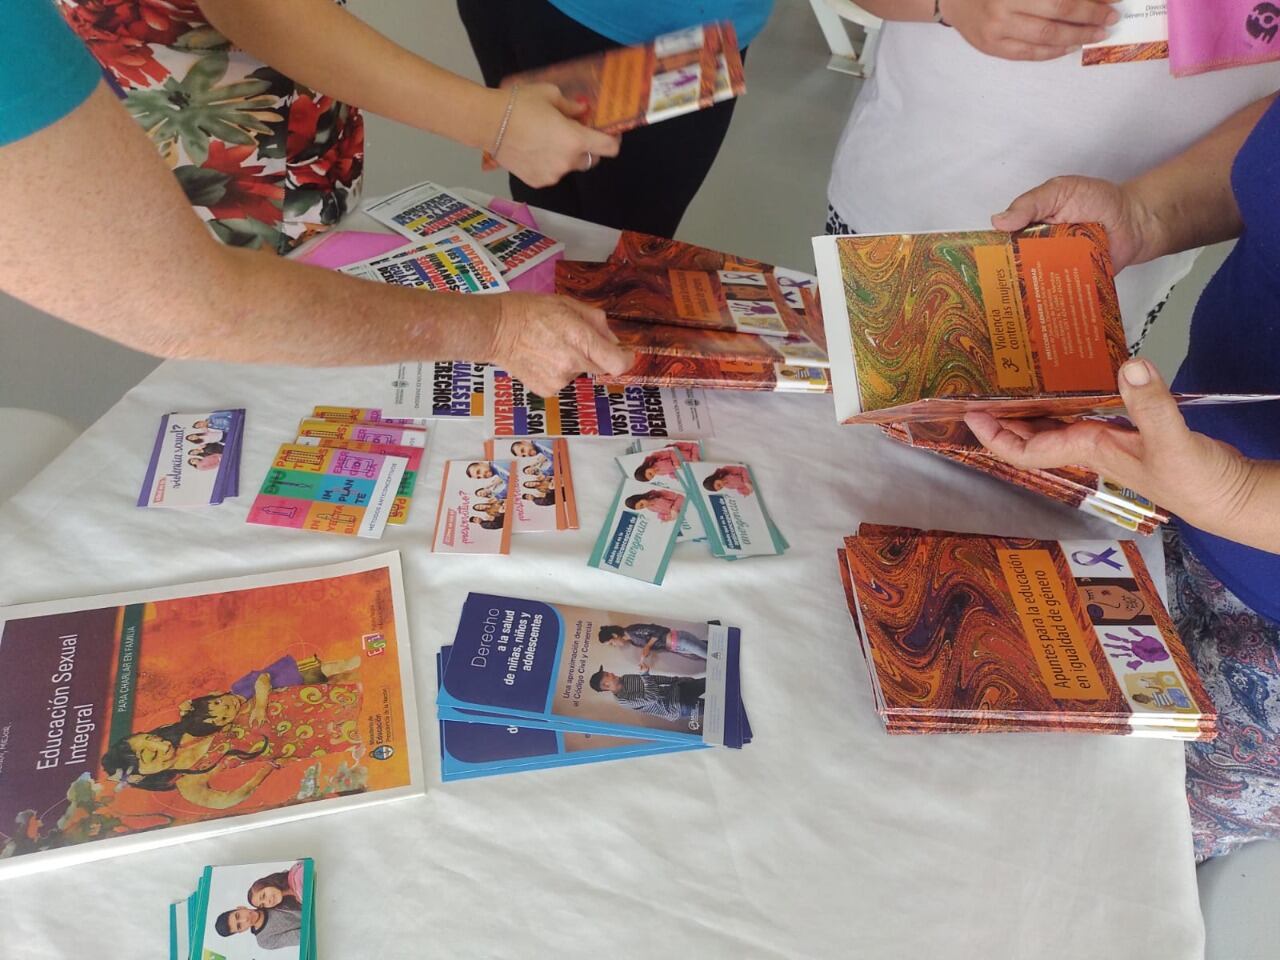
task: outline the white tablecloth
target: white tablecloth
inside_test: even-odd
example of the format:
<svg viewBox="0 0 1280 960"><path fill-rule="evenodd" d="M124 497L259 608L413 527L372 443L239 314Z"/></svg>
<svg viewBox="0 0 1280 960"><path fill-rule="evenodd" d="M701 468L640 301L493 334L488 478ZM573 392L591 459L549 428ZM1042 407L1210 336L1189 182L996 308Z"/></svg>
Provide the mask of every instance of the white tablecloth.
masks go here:
<svg viewBox="0 0 1280 960"><path fill-rule="evenodd" d="M1114 529L969 471L884 441L874 429L836 426L829 398L713 394L711 456L747 460L792 550L783 557L724 563L698 545L680 546L661 589L588 568L585 562L615 485L620 441L571 441L582 523L578 532L517 537L510 558L435 556L428 551L442 460L480 454L480 421L439 423L408 525L389 529L381 543L246 525L243 517L274 451L315 403L371 405L378 376L369 369L315 371L166 362L0 512L0 602L11 603L321 564L397 547L402 552L427 765L427 797L0 882L0 958L160 957L166 941L166 904L189 892L204 864L316 857L320 958L365 957L864 957L876 960L1075 960L1084 955L1185 960L1201 956L1203 937L1191 851L1181 744L1115 737L1052 735L888 737L879 726L833 560L841 538L863 520L1044 536L1113 535ZM435 650L451 640L463 597L473 589L692 619L721 618L743 626L743 686L756 740L744 751L715 750L440 785L433 714ZM143 510L133 506L161 414L225 406L248 408L240 501L202 511ZM572 257L604 256L612 235L550 218L544 228L569 240Z"/></svg>

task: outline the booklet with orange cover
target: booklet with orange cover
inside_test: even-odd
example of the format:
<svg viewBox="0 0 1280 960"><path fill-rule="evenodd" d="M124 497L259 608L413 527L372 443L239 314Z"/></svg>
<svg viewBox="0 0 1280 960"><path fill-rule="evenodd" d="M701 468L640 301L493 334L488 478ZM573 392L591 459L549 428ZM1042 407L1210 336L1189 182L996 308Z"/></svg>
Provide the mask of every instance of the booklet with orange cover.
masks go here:
<svg viewBox="0 0 1280 960"><path fill-rule="evenodd" d="M980 230L813 238L838 418L846 424L958 419L975 410L1005 417L1074 417L1122 407L1116 388L1118 368L1128 358L1105 229L1097 223L1042 225L1014 234ZM1179 395L1181 403L1226 403L1273 399L1269 395Z"/></svg>
<svg viewBox="0 0 1280 960"><path fill-rule="evenodd" d="M622 263L562 260L556 264L556 292L602 309L612 317L666 324L777 337L797 336L804 333L771 273L755 270L732 270L648 269Z"/></svg>
<svg viewBox="0 0 1280 960"><path fill-rule="evenodd" d="M1137 549L1131 541L1051 541L862 524L857 535L847 537L838 559L849 608L868 665L878 712L890 733L1033 730L1127 734L1175 739L1212 739L1216 733L1215 710Z"/></svg>
<svg viewBox="0 0 1280 960"><path fill-rule="evenodd" d="M579 119L586 125L613 135L703 109L745 93L745 80L734 27L730 21L708 23L659 36L648 43L616 48L504 78L503 86L550 83L559 87L563 95L586 105L589 110Z"/></svg>
<svg viewBox="0 0 1280 960"><path fill-rule="evenodd" d="M613 376L600 374L595 377L597 383L615 386L657 386L790 393L828 393L832 389L828 371L822 367L763 360L736 360L638 352L634 363L624 374Z"/></svg>

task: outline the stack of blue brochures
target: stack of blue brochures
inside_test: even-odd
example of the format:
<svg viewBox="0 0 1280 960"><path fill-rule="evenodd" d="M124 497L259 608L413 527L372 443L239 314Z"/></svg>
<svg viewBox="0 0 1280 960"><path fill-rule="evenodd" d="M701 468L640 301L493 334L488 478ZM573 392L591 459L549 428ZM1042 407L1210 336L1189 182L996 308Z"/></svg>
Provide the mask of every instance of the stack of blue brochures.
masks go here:
<svg viewBox="0 0 1280 960"><path fill-rule="evenodd" d="M466 599L455 640L438 653L440 743L442 779L452 780L718 746L740 748L751 741L751 731L740 693L740 629L717 622L678 622L663 616L629 614L474 593Z"/></svg>

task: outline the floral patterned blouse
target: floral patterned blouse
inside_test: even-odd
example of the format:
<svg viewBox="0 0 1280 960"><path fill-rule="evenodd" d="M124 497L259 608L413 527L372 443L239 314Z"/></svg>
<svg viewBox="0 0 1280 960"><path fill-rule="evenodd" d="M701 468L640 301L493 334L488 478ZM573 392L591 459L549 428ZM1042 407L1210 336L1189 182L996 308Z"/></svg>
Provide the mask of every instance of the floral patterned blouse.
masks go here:
<svg viewBox="0 0 1280 960"><path fill-rule="evenodd" d="M336 222L359 201L363 164L363 119L357 109L298 84L240 50L203 19L197 0L56 0L61 12L101 65L105 78L160 151L197 211L218 238L229 245L287 250Z"/></svg>

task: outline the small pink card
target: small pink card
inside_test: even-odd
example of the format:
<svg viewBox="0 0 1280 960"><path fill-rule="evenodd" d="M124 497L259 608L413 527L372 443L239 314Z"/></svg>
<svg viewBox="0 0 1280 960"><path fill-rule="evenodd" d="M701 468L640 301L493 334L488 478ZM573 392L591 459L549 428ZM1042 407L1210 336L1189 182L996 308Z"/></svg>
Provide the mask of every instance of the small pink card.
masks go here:
<svg viewBox="0 0 1280 960"><path fill-rule="evenodd" d="M299 262L330 269L336 269L381 255L395 249L409 245L405 237L399 235L356 231L335 231L329 233L308 251L297 258Z"/></svg>

